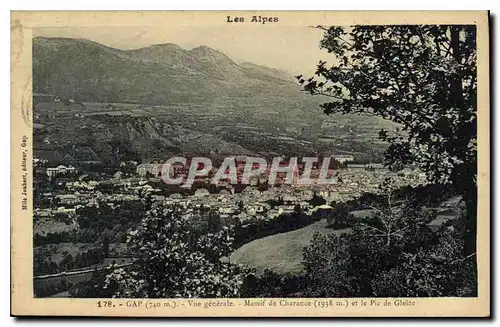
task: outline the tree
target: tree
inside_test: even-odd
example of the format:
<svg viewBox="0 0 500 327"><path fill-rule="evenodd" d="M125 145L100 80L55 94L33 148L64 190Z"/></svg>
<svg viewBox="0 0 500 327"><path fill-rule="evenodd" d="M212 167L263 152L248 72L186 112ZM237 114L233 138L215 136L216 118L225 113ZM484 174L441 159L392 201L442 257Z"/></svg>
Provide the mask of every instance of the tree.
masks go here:
<svg viewBox="0 0 500 327"><path fill-rule="evenodd" d="M187 298L198 297L235 297L239 296L242 285L249 272L224 260L232 251L232 229L224 226L218 233L210 233L196 237L190 228L189 218L184 215L180 215L175 209L167 208L157 204L148 213L137 230L130 232L127 244L138 260L130 267L117 269L107 276L106 285L117 289L113 296L120 297L137 297L164 298L183 297Z"/></svg>
<svg viewBox="0 0 500 327"><path fill-rule="evenodd" d="M314 192L313 196L309 202L310 205L315 206L319 206L325 204L326 204L326 200L321 196L318 196L315 191L315 194Z"/></svg>
<svg viewBox="0 0 500 327"><path fill-rule="evenodd" d="M108 257L109 255L109 249L110 247L109 242L109 238L107 234L105 234L103 238L102 247L103 253L105 257Z"/></svg>
<svg viewBox="0 0 500 327"><path fill-rule="evenodd" d="M477 296L477 280L474 263L470 256L463 256L463 240L459 237L460 231L459 225L463 217L458 218L453 227L444 226L436 233L432 232L428 224L435 216L415 205L413 198L397 199L394 190L386 189L386 197L379 202L373 204L374 215L369 219L356 221L350 232L338 235L334 234L328 235L316 234L308 247L304 249L303 264L305 268L308 288L305 296L322 297L425 297L448 296Z"/></svg>
<svg viewBox="0 0 500 327"><path fill-rule="evenodd" d="M92 274L91 280L78 283L72 286L69 291L69 297L76 298L111 298L113 294L116 290L116 285L106 285L106 276L105 272L95 270Z"/></svg>
<svg viewBox="0 0 500 327"><path fill-rule="evenodd" d="M314 77L307 79L297 76L304 89L314 95L326 96L333 100L320 105L326 114L334 113L372 115L391 120L400 126L392 133L382 129L378 136L390 144L385 154L385 162L389 167L399 164L416 164L425 171L430 181L436 183L451 183L459 194L463 195L467 205L467 223L464 249L466 253L474 253L476 244L476 200L477 196L476 173L477 134L476 130L477 88L476 57L476 26L450 25L403 25L395 26L385 25L381 26L327 27L317 26L326 32L319 46L335 56L334 64L328 67L326 61L320 61Z"/></svg>
<svg viewBox="0 0 500 327"><path fill-rule="evenodd" d="M67 271L73 269L74 263L74 261L72 255L68 253L65 256L61 261L59 266L61 271Z"/></svg>
<svg viewBox="0 0 500 327"><path fill-rule="evenodd" d="M295 216L298 216L303 214L303 211L300 205L301 204L296 203L298 204L295 204L293 213L294 213Z"/></svg>
<svg viewBox="0 0 500 327"><path fill-rule="evenodd" d="M420 248L415 253L402 253L398 260L398 266L382 272L372 279L371 287L375 296L393 297L406 296L416 297L423 296L433 297L438 296L477 296L476 271L473 262L467 258L462 258L462 241L454 236L448 231L444 231L436 245L428 249Z"/></svg>

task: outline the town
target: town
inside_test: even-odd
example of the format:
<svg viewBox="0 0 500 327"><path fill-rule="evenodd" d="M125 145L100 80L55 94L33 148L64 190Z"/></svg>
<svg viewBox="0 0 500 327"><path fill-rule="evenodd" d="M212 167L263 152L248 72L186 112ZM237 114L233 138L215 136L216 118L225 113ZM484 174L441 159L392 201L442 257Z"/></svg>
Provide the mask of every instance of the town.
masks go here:
<svg viewBox="0 0 500 327"><path fill-rule="evenodd" d="M277 185L268 185L265 172L250 178L248 185L240 185L236 187L226 180L221 179L214 187L212 178L213 174L198 175L194 185L185 185L175 188L164 187L161 174L163 164L153 163L138 164L134 163L122 163L121 168L130 165L136 166L135 173L123 173L120 169L108 178L92 179L89 174L80 174L74 166L43 167L40 163L37 168L38 173L45 173L51 182L47 187L51 190L35 190L44 199L43 203L57 203L56 207L40 205L35 208L35 225L40 224L45 220L61 214L69 216L67 221L71 221L79 209L104 203L110 206L118 206L122 203L137 201L147 198L183 209L184 215L191 215L203 209L216 212L223 218L235 217L241 222L272 219L280 215L292 212L298 204L305 213L310 214L319 209L308 202L315 196L323 198L328 204L348 201L360 196L364 193L378 193L381 182L389 176L401 187L407 185L415 186L425 184L425 175L415 169L406 168L396 173L391 172L380 164L346 164L344 169L329 170L330 178L334 183L322 184L286 183L288 172L281 172ZM318 168L311 170L311 176L317 176L321 173ZM292 172L293 180L299 180L296 172ZM280 201L277 206L268 203ZM321 207L323 209L332 207L329 205ZM72 228L78 228L76 223Z"/></svg>
<svg viewBox="0 0 500 327"><path fill-rule="evenodd" d="M380 164L361 164L349 163L353 158L342 156L332 156L332 162L339 164L343 168L329 169L330 178L335 183L317 184L286 183L288 172L281 172L275 185L268 184L266 172L251 177L248 184L233 184L222 180L215 185L211 182L214 172L198 177L190 187L167 184L161 179L162 164L152 163L122 162L113 174L82 171L71 165L50 166L45 160L35 158L35 184L34 231L35 253L39 254L35 262L35 275L50 278L51 274L70 273L74 271L81 271L90 276L92 269L101 269L111 264L126 264L132 260L130 252L125 243L128 232L134 228L151 205L158 203L175 209L178 214L189 221L208 220L203 224L224 224L238 226L236 245L241 245L258 237L281 230L286 231L303 226L335 209L335 204L342 203L355 199L366 193L380 194L380 185L388 176L400 187L407 185L414 186L425 184L425 174L409 167L394 173ZM86 258L72 256L72 247L87 253ZM313 165L310 176L319 176L320 169ZM284 220L284 227L275 228L259 227L279 225ZM299 222L293 221L297 213L302 217ZM187 173L184 166L177 174ZM298 178L295 171L293 179ZM271 231L262 232L263 228Z"/></svg>

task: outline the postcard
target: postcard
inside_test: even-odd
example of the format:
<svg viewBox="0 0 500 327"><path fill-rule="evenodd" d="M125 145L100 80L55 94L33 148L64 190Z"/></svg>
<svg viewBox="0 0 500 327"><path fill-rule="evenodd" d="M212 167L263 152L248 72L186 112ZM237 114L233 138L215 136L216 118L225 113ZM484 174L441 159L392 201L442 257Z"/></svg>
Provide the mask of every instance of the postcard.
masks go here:
<svg viewBox="0 0 500 327"><path fill-rule="evenodd" d="M489 13L485 11L303 11L15 11L11 13L11 315L20 316L204 317L490 317L490 182Z"/></svg>

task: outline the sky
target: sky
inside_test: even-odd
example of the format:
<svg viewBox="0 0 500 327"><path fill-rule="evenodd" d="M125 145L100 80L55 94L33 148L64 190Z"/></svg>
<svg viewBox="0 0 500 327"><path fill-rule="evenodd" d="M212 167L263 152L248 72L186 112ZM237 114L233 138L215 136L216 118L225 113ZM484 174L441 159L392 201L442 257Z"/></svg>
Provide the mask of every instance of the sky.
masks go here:
<svg viewBox="0 0 500 327"><path fill-rule="evenodd" d="M124 49L135 49L155 44L174 43L186 49L192 48L203 45L222 51L237 63L248 61L254 63L284 70L294 74L312 75L319 60L331 61L332 56L324 50L319 50L319 42L323 36L322 31L306 26L262 26L257 24L237 26L233 23L226 26L201 26L155 27L67 27L37 28L33 30L33 36L83 38L88 39L115 48Z"/></svg>

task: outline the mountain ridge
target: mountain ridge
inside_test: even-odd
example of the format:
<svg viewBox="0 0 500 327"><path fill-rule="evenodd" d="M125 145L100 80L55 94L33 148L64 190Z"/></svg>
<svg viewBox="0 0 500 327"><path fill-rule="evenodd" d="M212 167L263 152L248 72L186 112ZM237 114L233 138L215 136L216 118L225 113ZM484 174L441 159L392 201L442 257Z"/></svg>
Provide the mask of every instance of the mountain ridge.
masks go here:
<svg viewBox="0 0 500 327"><path fill-rule="evenodd" d="M78 122L83 123L82 117L100 114L111 115L103 123L109 132L121 130L114 117L127 116L126 121L138 121L144 117L155 117L169 126L180 126L187 131L194 131L212 135L214 142L209 144L186 141L191 146L181 150L195 153L208 149L221 140L227 141L226 149L239 145L251 151L271 150L276 153L310 153L316 139L314 147L322 151L331 145L346 150L345 144L363 135L354 133L358 126L367 126L367 120L355 117L347 124L336 121L344 121L340 115L330 115L328 125L319 105L326 99L302 91L297 82L287 72L247 62L237 63L220 51L204 46L186 50L175 44L169 43L128 50L115 49L87 39L37 37L33 39L33 93L40 95L33 98L34 110L41 126L53 120L77 123L74 117L80 117ZM149 130L136 140L132 140L135 132L129 137L131 144L137 144L136 149L148 148L153 151L153 142L161 141L149 139ZM376 122L370 125L370 131L377 129L380 124ZM169 141L175 139L171 134L164 138ZM163 142L162 146L172 146L167 142ZM66 139L61 131L60 140ZM50 99L61 99L58 103Z"/></svg>
<svg viewBox="0 0 500 327"><path fill-rule="evenodd" d="M126 98L139 97L139 102L144 102L144 93L168 93L173 94L186 93L206 94L231 91L244 92L248 87L247 94L266 87L285 86L298 89L297 85L287 76L275 69L254 64L250 67L248 63L239 65L224 53L206 46L200 46L187 50L174 43L157 44L136 49L125 50L113 48L88 39L36 37L33 40L33 53L34 91L44 93L53 93L60 97L79 96L87 100L119 101L120 95L126 93ZM150 80L156 80L153 84Z"/></svg>

